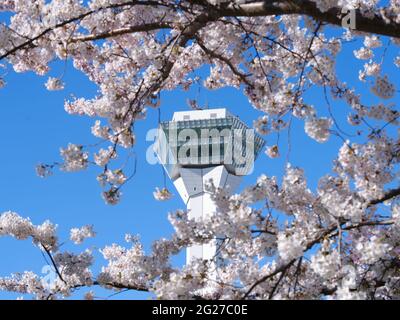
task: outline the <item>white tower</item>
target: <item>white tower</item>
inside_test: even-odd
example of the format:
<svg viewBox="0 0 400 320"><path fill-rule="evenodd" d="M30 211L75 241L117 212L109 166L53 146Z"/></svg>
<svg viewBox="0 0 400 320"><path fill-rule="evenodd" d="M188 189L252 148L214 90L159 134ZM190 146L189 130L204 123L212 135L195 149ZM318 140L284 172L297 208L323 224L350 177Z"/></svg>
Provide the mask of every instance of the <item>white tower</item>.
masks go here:
<svg viewBox="0 0 400 320"><path fill-rule="evenodd" d="M255 158L265 142L241 121L223 108L192 111L175 112L172 121L161 123L155 150L160 160L187 207L189 219L203 219L216 213L216 207L205 187L211 180L215 187L223 188L230 194L240 183L242 176L251 172L253 167ZM186 263L195 258L211 260L215 257L217 248L216 241L214 240L206 244L195 245L187 247Z"/></svg>

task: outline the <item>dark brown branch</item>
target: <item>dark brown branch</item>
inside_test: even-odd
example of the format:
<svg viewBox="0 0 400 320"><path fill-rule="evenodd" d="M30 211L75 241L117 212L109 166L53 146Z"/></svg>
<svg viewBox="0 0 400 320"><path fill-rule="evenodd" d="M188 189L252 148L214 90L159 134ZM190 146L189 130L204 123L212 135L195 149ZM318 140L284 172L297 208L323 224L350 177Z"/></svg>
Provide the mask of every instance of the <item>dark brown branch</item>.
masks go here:
<svg viewBox="0 0 400 320"><path fill-rule="evenodd" d="M333 8L326 12L321 12L317 7L315 2L308 0L289 0L287 1L261 1L253 3L238 5L232 4L226 7L219 9L220 15L233 17L244 16L251 17L260 16L281 15L296 14L309 16L319 21L342 27L342 17L341 8ZM380 13L376 13L372 19L368 18L362 15L360 10L356 10L356 31L383 35L396 38L400 38L400 24L391 21L387 23Z"/></svg>
<svg viewBox="0 0 400 320"><path fill-rule="evenodd" d="M377 199L370 201L368 206L376 205L382 203L395 197L400 196L400 187L398 188L389 190L384 196L378 199Z"/></svg>
<svg viewBox="0 0 400 320"><path fill-rule="evenodd" d="M71 43L78 42L82 42L91 41L109 38L121 35L133 33L138 32L144 32L157 30L162 29L167 29L172 28L172 23L164 22L160 22L158 23L147 23L140 25L122 28L116 29L109 31L97 34L93 34L76 37L71 39Z"/></svg>
<svg viewBox="0 0 400 320"><path fill-rule="evenodd" d="M261 278L254 283L248 290L245 294L242 299L246 299L251 293L254 289L256 287L260 284L266 281L272 277L282 272L283 274L296 260L295 258L288 263L283 265L279 268L278 268L273 272Z"/></svg>
<svg viewBox="0 0 400 320"><path fill-rule="evenodd" d="M274 294L285 275L291 265L291 263L289 266L282 271L280 276L279 277L278 281L277 281L269 294L268 299L269 300L271 300L273 298Z"/></svg>
<svg viewBox="0 0 400 320"><path fill-rule="evenodd" d="M97 281L95 281L94 280L93 285L98 286L109 286L116 289L125 289L143 292L148 292L149 290L147 287L139 285L127 285L119 283L114 282L108 283L101 283Z"/></svg>
<svg viewBox="0 0 400 320"><path fill-rule="evenodd" d="M52 264L54 268L56 273L62 282L67 285L66 281L64 280L60 271L51 253L46 247L46 246L41 243L40 243L43 249L46 253L50 259Z"/></svg>

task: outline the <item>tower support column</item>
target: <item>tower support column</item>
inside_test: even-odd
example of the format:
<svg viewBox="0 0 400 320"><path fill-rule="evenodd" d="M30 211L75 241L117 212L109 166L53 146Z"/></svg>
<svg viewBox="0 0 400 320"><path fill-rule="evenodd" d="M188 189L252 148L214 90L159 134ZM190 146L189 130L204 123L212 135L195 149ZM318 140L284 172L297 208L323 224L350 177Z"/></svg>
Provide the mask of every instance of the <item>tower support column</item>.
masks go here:
<svg viewBox="0 0 400 320"><path fill-rule="evenodd" d="M199 220L208 218L216 213L217 208L210 195L205 189L206 184L212 180L215 187L225 189L229 194L238 186L241 180L241 176L235 176L229 173L223 165L206 168L179 168L180 177L175 180L174 184L180 195L187 205L189 219ZM212 260L215 256L217 252L217 241L214 239L209 242L204 244L194 245L187 248L186 262L188 263L194 259Z"/></svg>

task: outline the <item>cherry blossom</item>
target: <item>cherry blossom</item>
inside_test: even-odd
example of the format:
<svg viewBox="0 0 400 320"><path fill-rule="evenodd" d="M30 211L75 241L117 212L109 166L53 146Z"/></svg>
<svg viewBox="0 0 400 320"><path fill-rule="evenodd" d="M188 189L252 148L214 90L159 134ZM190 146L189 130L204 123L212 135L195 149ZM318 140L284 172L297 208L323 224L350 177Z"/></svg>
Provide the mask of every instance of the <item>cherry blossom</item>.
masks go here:
<svg viewBox="0 0 400 320"><path fill-rule="evenodd" d="M371 49L367 48L360 48L359 50L355 51L354 50L354 54L357 59L366 60L371 59L373 57L373 53Z"/></svg>
<svg viewBox="0 0 400 320"><path fill-rule="evenodd" d="M383 77L379 77L381 76L376 77L375 85L371 88L372 92L378 96L379 97L385 99L389 99L393 97L395 93L396 90L394 84L390 83L387 76L386 75Z"/></svg>
<svg viewBox="0 0 400 320"><path fill-rule="evenodd" d="M334 278L337 274L341 267L340 256L339 252L336 250L332 250L331 252L327 251L321 251L317 254L312 257L310 266L312 270L320 276L325 279L330 279Z"/></svg>
<svg viewBox="0 0 400 320"><path fill-rule="evenodd" d="M102 167L109 163L110 160L116 158L116 154L114 150L110 145L108 148L109 149L100 149L97 154L94 155L94 161L97 165Z"/></svg>
<svg viewBox="0 0 400 320"><path fill-rule="evenodd" d="M60 153L64 160L65 161L63 165L62 164L62 169L66 171L77 171L82 170L86 168L88 164L88 153L83 151L82 150L82 146L77 145L73 144L69 144L67 148L62 148L60 149Z"/></svg>
<svg viewBox="0 0 400 320"><path fill-rule="evenodd" d="M279 256L282 258L283 261L289 261L293 259L297 259L298 257L302 256L304 250L303 246L301 242L302 238L301 235L293 234L295 235L288 235L281 233L277 236Z"/></svg>
<svg viewBox="0 0 400 320"><path fill-rule="evenodd" d="M49 176L53 174L52 170L52 166L45 164L38 164L36 167L36 174L40 177L44 178Z"/></svg>
<svg viewBox="0 0 400 320"><path fill-rule="evenodd" d="M70 231L70 239L76 244L80 244L87 238L91 238L95 237L96 233L94 232L93 227L92 225L87 225L80 228L72 228Z"/></svg>
<svg viewBox="0 0 400 320"><path fill-rule="evenodd" d="M314 118L307 120L305 123L305 132L312 138L321 143L325 142L329 139L330 133L329 129L332 125L332 121L331 119L323 118Z"/></svg>
<svg viewBox="0 0 400 320"><path fill-rule="evenodd" d="M49 78L45 85L46 85L46 88L51 91L61 90L64 89L64 85L61 81L60 79L54 78Z"/></svg>
<svg viewBox="0 0 400 320"><path fill-rule="evenodd" d="M277 145L273 145L275 146L267 147L266 154L271 158L275 158L279 157L279 149Z"/></svg>
<svg viewBox="0 0 400 320"><path fill-rule="evenodd" d="M51 251L57 249L58 245L58 239L56 233L55 233L57 226L47 221L40 225L33 225L29 219L22 218L14 212L9 211L4 213L0 215L0 236L9 235L15 237L16 239L23 240L31 237L34 243L39 245L45 249Z"/></svg>
<svg viewBox="0 0 400 320"><path fill-rule="evenodd" d="M156 189L153 193L154 198L159 201L163 201L168 200L172 197L172 193L167 189L165 188L159 189L157 186Z"/></svg>
<svg viewBox="0 0 400 320"><path fill-rule="evenodd" d="M108 204L114 205L119 203L122 192L116 187L112 186L109 190L103 192L102 194L104 201Z"/></svg>

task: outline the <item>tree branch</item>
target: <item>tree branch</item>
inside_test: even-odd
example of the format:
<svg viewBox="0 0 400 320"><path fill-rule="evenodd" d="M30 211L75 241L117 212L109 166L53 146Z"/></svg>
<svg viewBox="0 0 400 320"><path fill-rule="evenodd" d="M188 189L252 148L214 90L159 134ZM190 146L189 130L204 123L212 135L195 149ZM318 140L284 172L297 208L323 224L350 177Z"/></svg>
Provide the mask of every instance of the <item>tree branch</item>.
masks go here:
<svg viewBox="0 0 400 320"><path fill-rule="evenodd" d="M385 201L389 200L398 196L400 196L400 187L398 188L389 190L385 195L378 199L373 200L369 202L368 207L385 202Z"/></svg>
<svg viewBox="0 0 400 320"><path fill-rule="evenodd" d="M221 15L234 17L243 16L250 17L263 16L296 14L309 16L319 21L342 27L342 8L333 8L325 12L321 12L314 1L306 0L288 0L286 1L261 1L253 3L239 5L235 4L231 4L225 7L220 8L219 11ZM400 38L400 24L396 23L393 21L388 21L383 17L381 13L375 13L374 18L368 18L361 14L360 10L356 10L356 31L378 34L396 38Z"/></svg>
<svg viewBox="0 0 400 320"><path fill-rule="evenodd" d="M280 273L284 273L294 264L297 259L293 259L287 263L282 265L270 274L266 275L255 282L251 286L244 295L242 299L246 299L257 286L266 281L272 277ZM317 244L327 237L332 237L337 235L338 224L333 226L333 227L329 228L323 232L316 238L308 243L304 251L305 252L309 250ZM341 223L340 226L343 230L349 230L367 226L390 225L394 223L392 219L380 221L368 221L359 223L355 225L345 226L345 222ZM273 298L270 294L269 299ZM274 287L273 292L277 289ZM280 279L278 283L279 284L282 279Z"/></svg>
<svg viewBox="0 0 400 320"><path fill-rule="evenodd" d="M211 58L213 58L219 60L223 62L229 67L233 74L239 78L243 83L247 84L250 88L254 88L253 84L249 82L247 78L249 76L245 74L244 74L237 69L234 65L229 59L229 58L223 56L223 55L219 54L215 51L211 50L205 46L205 45L202 40L198 37L196 37L197 42L198 44L205 53Z"/></svg>
<svg viewBox="0 0 400 320"><path fill-rule="evenodd" d="M256 287L260 284L264 282L274 276L282 272L283 273L285 273L288 268L293 265L293 263L297 260L295 259L294 259L289 262L290 263L285 264L278 268L273 272L261 278L254 283L248 290L245 294L242 299L246 299L251 293L254 289ZM268 298L271 299L271 296ZM281 280L280 278L279 283Z"/></svg>
<svg viewBox="0 0 400 320"><path fill-rule="evenodd" d="M70 42L74 43L77 42L82 42L91 41L109 38L121 35L138 32L144 32L162 29L172 28L172 23L164 22L160 22L158 23L148 23L140 25L122 28L116 29L101 33L97 34L93 34L76 37L71 39Z"/></svg>

